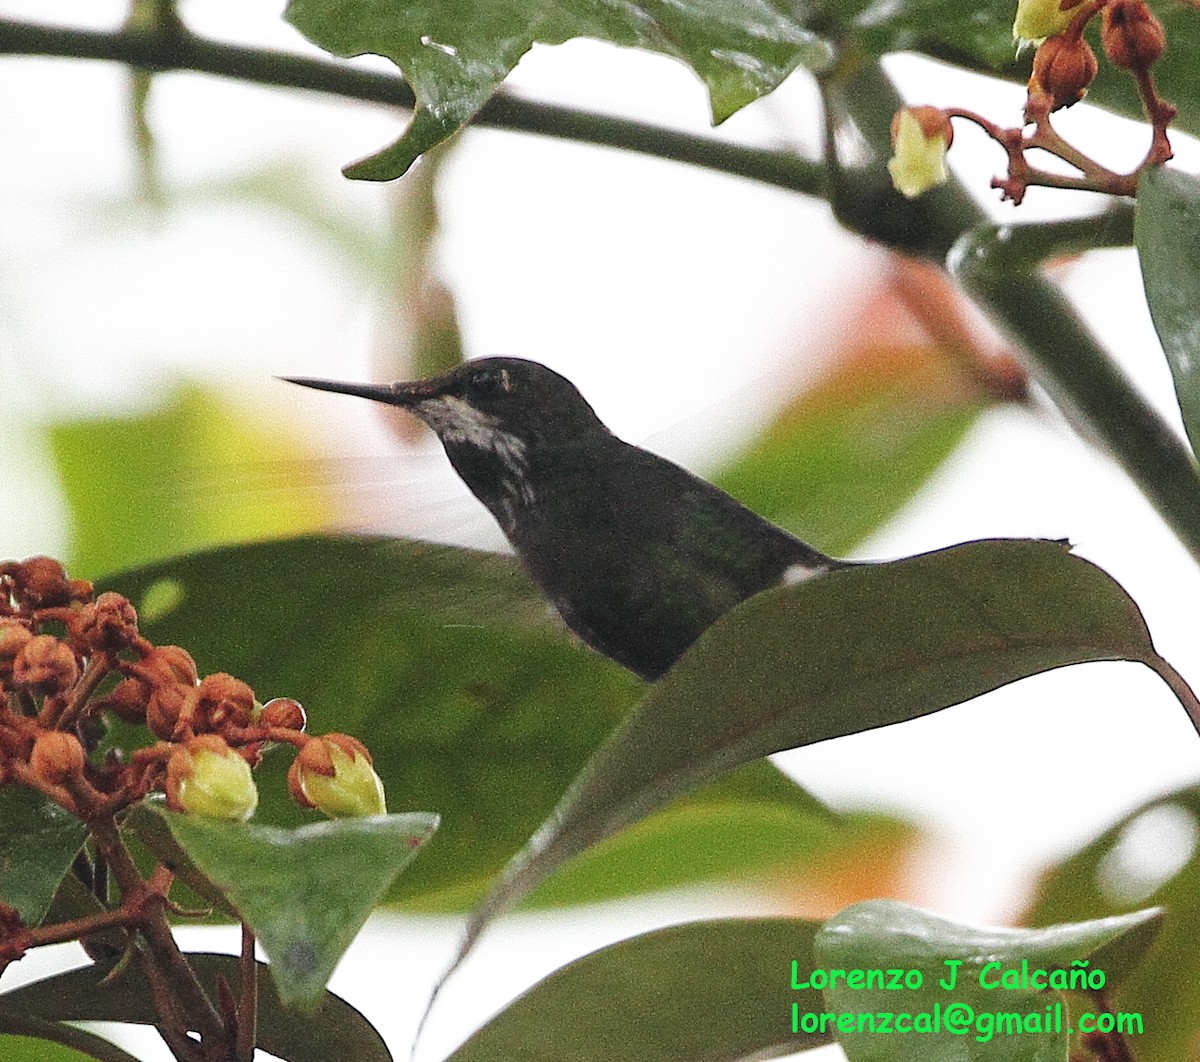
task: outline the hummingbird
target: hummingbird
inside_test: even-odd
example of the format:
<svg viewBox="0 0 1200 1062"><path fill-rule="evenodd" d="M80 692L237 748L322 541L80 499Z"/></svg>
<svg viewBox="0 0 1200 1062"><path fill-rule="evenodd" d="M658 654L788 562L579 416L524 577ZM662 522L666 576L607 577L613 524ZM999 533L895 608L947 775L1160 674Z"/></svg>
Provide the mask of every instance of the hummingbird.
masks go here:
<svg viewBox="0 0 1200 1062"><path fill-rule="evenodd" d="M709 625L738 603L759 591L853 565L827 556L743 506L725 492L670 461L614 436L570 380L537 362L508 356L470 360L448 372L422 380L379 386L291 376L281 379L311 388L361 397L410 410L436 433L456 473L495 519L522 563L568 626L582 641L648 681L658 679Z"/></svg>

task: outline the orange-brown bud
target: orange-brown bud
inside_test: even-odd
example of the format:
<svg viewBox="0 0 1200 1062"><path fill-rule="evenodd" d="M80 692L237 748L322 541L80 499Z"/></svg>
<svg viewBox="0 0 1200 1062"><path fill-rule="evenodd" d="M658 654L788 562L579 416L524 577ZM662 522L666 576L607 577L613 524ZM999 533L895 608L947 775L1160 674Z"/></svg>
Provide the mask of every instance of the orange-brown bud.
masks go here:
<svg viewBox="0 0 1200 1062"><path fill-rule="evenodd" d="M12 674L15 659L33 637L32 633L22 624L15 620L0 620L0 678L6 678Z"/></svg>
<svg viewBox="0 0 1200 1062"><path fill-rule="evenodd" d="M352 817L385 814L386 808L382 784L372 767L371 757L362 743L347 735L330 734L307 742L295 758L288 773L289 792L296 803L305 808L317 808L331 817Z"/></svg>
<svg viewBox="0 0 1200 1062"><path fill-rule="evenodd" d="M71 625L73 632L88 651L118 651L128 646L137 633L137 614L131 603L121 595L111 592L104 592L93 603L84 605L73 618Z"/></svg>
<svg viewBox="0 0 1200 1062"><path fill-rule="evenodd" d="M35 739L30 758L30 764L33 770L44 779L55 784L60 784L69 777L78 777L83 771L85 757L81 743L74 735L60 731L44 731Z"/></svg>
<svg viewBox="0 0 1200 1062"><path fill-rule="evenodd" d="M192 716L197 698L196 688L175 682L164 682L153 687L146 708L146 723L150 730L159 738L169 741L175 739L181 723L181 718L185 722Z"/></svg>
<svg viewBox="0 0 1200 1062"><path fill-rule="evenodd" d="M946 150L951 146L954 134L952 122L943 109L930 105L917 105L900 108L893 116L891 127L891 136L894 147L899 137L901 123L906 113L917 123L925 139L942 138Z"/></svg>
<svg viewBox="0 0 1200 1062"><path fill-rule="evenodd" d="M36 693L55 694L68 690L77 681L79 673L77 661L70 647L51 635L39 635L31 638L18 653L13 663L13 682Z"/></svg>
<svg viewBox="0 0 1200 1062"><path fill-rule="evenodd" d="M71 589L64 568L58 561L46 556L38 556L27 559L17 566L14 574L18 597L24 606L33 609L67 604L71 598Z"/></svg>
<svg viewBox="0 0 1200 1062"><path fill-rule="evenodd" d="M19 961L33 944L28 930L23 926L18 910L0 902L0 972L11 962Z"/></svg>
<svg viewBox="0 0 1200 1062"><path fill-rule="evenodd" d="M130 724L139 725L146 723L147 707L150 696L150 687L140 679L128 678L118 683L102 704L111 710L122 720Z"/></svg>
<svg viewBox="0 0 1200 1062"><path fill-rule="evenodd" d="M176 747L168 759L165 791L169 807L174 810L213 818L244 821L251 816L258 803L258 795L248 763L218 735L208 734L189 739L186 743Z"/></svg>
<svg viewBox="0 0 1200 1062"><path fill-rule="evenodd" d="M198 683L198 672L195 662L189 653L179 646L167 645L153 648L141 661L140 667L154 683L160 680L178 682L193 686Z"/></svg>
<svg viewBox="0 0 1200 1062"><path fill-rule="evenodd" d="M1089 44L1083 39L1064 36L1054 36L1045 40L1035 53L1029 88L1030 94L1040 91L1050 98L1052 111L1070 106L1082 100L1098 71L1098 62Z"/></svg>
<svg viewBox="0 0 1200 1062"><path fill-rule="evenodd" d="M306 728L306 714L301 704L293 699L284 697L272 699L262 706L258 721L264 726L281 728L301 732Z"/></svg>
<svg viewBox="0 0 1200 1062"><path fill-rule="evenodd" d="M329 744L326 743L329 735L324 738L315 738L305 743L294 759L288 773L288 787L293 800L302 807L311 808L316 806L307 795L302 780L306 774L314 774L331 777L335 771Z"/></svg>
<svg viewBox="0 0 1200 1062"><path fill-rule="evenodd" d="M94 589L93 585L90 581L82 579L71 579L68 584L70 599L75 602L81 603L88 603L92 601L94 597Z"/></svg>
<svg viewBox="0 0 1200 1062"><path fill-rule="evenodd" d="M1114 65L1124 69L1145 70L1163 55L1166 45L1164 28L1143 0L1112 0L1103 10L1102 45L1107 56Z"/></svg>
<svg viewBox="0 0 1200 1062"><path fill-rule="evenodd" d="M245 683L226 673L216 673L205 677L199 684L196 717L193 724L197 731L209 731L220 730L227 726L245 726L249 724L255 703L253 690Z"/></svg>

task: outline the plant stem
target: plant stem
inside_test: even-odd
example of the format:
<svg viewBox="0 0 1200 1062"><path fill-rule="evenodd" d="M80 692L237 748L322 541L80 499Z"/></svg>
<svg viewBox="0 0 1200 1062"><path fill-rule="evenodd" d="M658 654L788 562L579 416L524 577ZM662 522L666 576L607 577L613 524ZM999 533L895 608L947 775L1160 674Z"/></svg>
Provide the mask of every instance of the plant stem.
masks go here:
<svg viewBox="0 0 1200 1062"><path fill-rule="evenodd" d="M911 201L894 188L884 165L891 152L891 125L894 114L903 102L877 62L850 58L819 82L826 111L825 161L828 172L827 195L837 218L848 229L904 254L943 263L946 254L961 234L984 221L983 214L955 179ZM853 159L842 158L840 145L847 140L855 145Z"/></svg>
<svg viewBox="0 0 1200 1062"><path fill-rule="evenodd" d="M137 922L138 914L123 905L114 909L50 925L39 926L28 930L28 946L33 947L73 940L109 928L120 926L131 926Z"/></svg>
<svg viewBox="0 0 1200 1062"><path fill-rule="evenodd" d="M255 956L255 938L248 926L242 924L242 942L239 969L239 997L235 1051L238 1062L252 1062L257 1040L258 972Z"/></svg>
<svg viewBox="0 0 1200 1062"><path fill-rule="evenodd" d="M222 1021L200 982L176 944L165 915L167 900L163 895L150 891L131 859L112 817L103 817L89 823L98 851L107 859L121 890L123 904L135 905L139 914L137 925L148 949L151 962L145 965L147 977L161 988L166 996L177 1003L187 1017L187 1026L199 1032L203 1041L210 1044L224 1042L225 1033Z"/></svg>
<svg viewBox="0 0 1200 1062"><path fill-rule="evenodd" d="M1126 245L1132 242L1132 207L1123 207L1101 217L1052 225L982 226L964 235L947 259L952 273L1034 360L1040 378L1063 408L1078 415L1102 440L1198 562L1200 558L1200 470L1184 442L1134 388L1039 268L1044 259L1089 247Z"/></svg>
<svg viewBox="0 0 1200 1062"><path fill-rule="evenodd" d="M1163 680L1176 696L1186 711L1195 729L1200 733L1200 701L1189 685L1167 660L1157 655L1151 659L1146 661L1147 665Z"/></svg>
<svg viewBox="0 0 1200 1062"><path fill-rule="evenodd" d="M97 652L90 658L83 675L73 691L71 700L56 720L51 723L57 729L67 730L75 724L97 688L111 670L111 658L107 652Z"/></svg>
<svg viewBox="0 0 1200 1062"><path fill-rule="evenodd" d="M190 33L131 27L107 32L54 27L0 17L0 54L71 57L121 62L133 68L155 72L189 70L261 84L323 93L411 110L416 100L410 85L398 76L275 51L206 40ZM473 125L502 128L631 151L755 180L803 193L819 194L824 182L824 165L793 154L731 144L650 124L501 95L494 96L473 119Z"/></svg>
<svg viewBox="0 0 1200 1062"><path fill-rule="evenodd" d="M893 255L889 272L890 282L905 306L932 339L954 357L963 370L983 393L999 401L1025 403L1029 401L1028 374L1013 354L998 347L993 338L980 324L977 313L965 312L974 305L968 302L943 267L908 256Z"/></svg>

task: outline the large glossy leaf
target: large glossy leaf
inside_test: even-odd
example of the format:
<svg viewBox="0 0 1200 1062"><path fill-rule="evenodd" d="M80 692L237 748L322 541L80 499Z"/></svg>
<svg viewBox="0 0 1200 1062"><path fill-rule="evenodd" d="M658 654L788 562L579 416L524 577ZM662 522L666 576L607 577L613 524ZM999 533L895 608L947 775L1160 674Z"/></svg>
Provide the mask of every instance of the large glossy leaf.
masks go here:
<svg viewBox="0 0 1200 1062"><path fill-rule="evenodd" d="M335 966L393 880L434 832L438 816L418 812L324 821L290 829L184 815L156 808L193 864L217 886L253 932L269 958L272 977L284 1004L310 1006L318 1003Z"/></svg>
<svg viewBox="0 0 1200 1062"><path fill-rule="evenodd" d="M896 348L879 344L845 360L831 375L791 403L747 451L715 476L716 483L754 511L834 555L843 555L900 509L956 447L982 407L982 399L962 383L962 374L947 357L925 347Z"/></svg>
<svg viewBox="0 0 1200 1062"><path fill-rule="evenodd" d="M680 59L694 69L709 89L714 120L719 121L777 86L799 64L825 65L830 56L829 46L804 25L805 9L789 10L768 0L698 0L685 4L637 3L598 5L582 0L447 0L413 3L402 0L290 0L284 17L311 40L336 55L378 54L394 60L414 87L418 102L411 125L396 144L346 170L350 177L390 179L405 173L416 157L457 130L477 112L534 42L556 44L575 37L590 37L659 52Z"/></svg>
<svg viewBox="0 0 1200 1062"><path fill-rule="evenodd" d="M380 54L394 60L414 87L418 103L410 128L393 146L347 169L348 176L388 180L404 173L418 155L446 138L472 118L534 42L557 43L576 37L589 37L675 56L691 66L709 88L714 119L718 121L773 89L799 64L822 70L830 65L835 39L854 51L877 55L902 50L915 51L1023 80L1029 76L1029 56L1019 59L1010 33L1016 6L1012 0L989 0L968 7L948 0L839 0L823 5L780 5L757 0L701 0L688 4L663 4L652 0L600 6L579 0L490 3L476 0L416 4L390 0L290 0L285 17L311 40L336 55ZM1167 30L1169 47L1154 72L1164 94L1179 107L1178 128L1200 131L1200 76L1192 59L1200 49L1200 29L1187 4L1158 0L1154 5ZM1105 63L1088 99L1133 117L1144 117L1132 77Z"/></svg>
<svg viewBox="0 0 1200 1062"><path fill-rule="evenodd" d="M419 898L427 907L435 893L458 905L473 899L548 813L589 756L636 701L645 684L572 640L549 614L545 601L511 558L407 541L323 538L220 549L129 573L110 581L140 606L149 597L169 598L174 605L143 627L154 642L184 644L204 671L228 671L250 682L261 699L287 693L305 702L312 733L343 732L359 736L371 750L392 809L421 808L440 813L443 824L421 859L396 881L391 898ZM744 801L790 807L798 817L821 812L818 804L767 764L760 764L710 797L718 805ZM261 800L255 820L281 826L311 821L287 796L285 776L291 757L274 749L256 771ZM712 857L700 850L689 861L695 881ZM606 894L599 878L592 900ZM140 739L126 728L120 741Z"/></svg>
<svg viewBox="0 0 1200 1062"><path fill-rule="evenodd" d="M1148 305L1171 370L1184 423L1194 450L1200 451L1200 264L1200 178L1168 168L1154 168L1140 178L1135 237Z"/></svg>
<svg viewBox="0 0 1200 1062"><path fill-rule="evenodd" d="M17 910L26 926L37 926L44 917L59 886L87 837L87 826L38 792L16 784L0 787L0 901Z"/></svg>
<svg viewBox="0 0 1200 1062"><path fill-rule="evenodd" d="M258 966L258 1047L274 1056L293 1062L328 1062L332 1059L352 1059L356 1062L391 1062L392 1056L374 1027L355 1009L332 993L324 992L316 1009L301 1011L283 1006L263 963ZM107 979L111 964L87 966L49 977L0 995L0 1011L52 1021L106 1021L141 1024L156 1024L152 990L135 962L114 979ZM234 987L240 983L237 957L204 953L186 953L187 960L215 1000L218 977Z"/></svg>
<svg viewBox="0 0 1200 1062"><path fill-rule="evenodd" d="M788 918L703 921L676 926L622 941L578 959L539 982L468 1039L447 1062L557 1062L564 1057L564 1033L569 1030L570 1058L579 1062L721 1062L791 1053L830 1042L830 1035L791 1033L789 1006L819 1011L822 999L817 991L790 992L788 976L791 961L810 967L815 924Z"/></svg>
<svg viewBox="0 0 1200 1062"><path fill-rule="evenodd" d="M754 757L925 715L1029 675L1081 661L1123 659L1143 662L1162 673L1173 673L1156 654L1137 606L1110 576L1055 541L981 541L892 563L850 569L755 596L719 620L648 693L639 707L596 755L557 808L473 914L456 963L466 956L485 926L576 853L636 821L674 797Z"/></svg>
<svg viewBox="0 0 1200 1062"><path fill-rule="evenodd" d="M138 416L66 421L49 426L48 437L71 518L71 536L67 559L73 575L90 578L216 543L280 536L318 528L334 518L333 509L319 493L296 490L292 465L300 457L299 442L276 424L263 424L246 410L194 385L182 384L163 406Z"/></svg>
<svg viewBox="0 0 1200 1062"><path fill-rule="evenodd" d="M853 1027L838 1030L838 1041L852 1062L1066 1062L1070 1019L1063 996L1042 990L1055 969L1080 975L1103 969L1090 960L1102 949L1130 931L1144 938L1146 927L1158 927L1163 913L1154 909L1112 918L1033 929L983 929L957 923L895 901L876 900L854 905L828 920L814 939L815 965L829 1012L855 1015ZM884 1031L872 1026L882 1012L928 1015L929 1029L896 1036L898 1027ZM820 976L823 971L903 971L903 977L895 982L886 977L862 984ZM796 983L811 984L817 979L805 970ZM862 1029L858 1028L859 1016L866 1016Z"/></svg>
<svg viewBox="0 0 1200 1062"><path fill-rule="evenodd" d="M1195 946L1200 930L1200 788L1191 785L1141 806L1050 871L1043 881L1027 920L1039 925L1069 917L1100 917L1118 914L1153 902L1167 912L1161 934L1147 960L1129 973L1115 998L1121 1009L1139 1012L1144 1015L1144 1034L1136 1040L1137 1057L1144 1062L1169 1062L1188 1057L1200 1036L1200 950Z"/></svg>

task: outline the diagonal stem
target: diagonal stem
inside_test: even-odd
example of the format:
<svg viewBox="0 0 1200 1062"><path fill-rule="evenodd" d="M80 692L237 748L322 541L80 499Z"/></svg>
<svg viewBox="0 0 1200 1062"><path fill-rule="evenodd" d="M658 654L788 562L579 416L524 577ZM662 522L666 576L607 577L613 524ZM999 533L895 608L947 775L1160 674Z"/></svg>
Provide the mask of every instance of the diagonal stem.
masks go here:
<svg viewBox="0 0 1200 1062"><path fill-rule="evenodd" d="M981 226L962 236L947 259L952 273L1036 362L1040 377L1062 407L1076 414L1095 432L1199 563L1200 559L1200 470L1184 441L1136 390L1039 269L1045 259L1097 246L1125 246L1132 242L1133 208L1125 205L1101 217L1052 225Z"/></svg>

